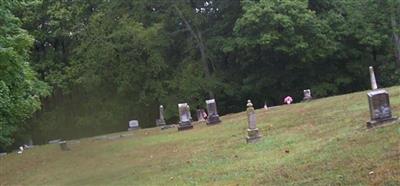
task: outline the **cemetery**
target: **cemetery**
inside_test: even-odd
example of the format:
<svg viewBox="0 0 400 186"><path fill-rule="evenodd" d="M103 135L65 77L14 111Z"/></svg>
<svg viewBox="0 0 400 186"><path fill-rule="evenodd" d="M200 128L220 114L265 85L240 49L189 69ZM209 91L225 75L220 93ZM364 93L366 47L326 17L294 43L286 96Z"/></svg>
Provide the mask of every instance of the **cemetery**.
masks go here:
<svg viewBox="0 0 400 186"><path fill-rule="evenodd" d="M296 103L289 106L281 106L268 110L262 108L253 109L251 100L242 104L244 112L220 116L221 123L211 127L203 123L183 132L175 130L162 130L158 127L111 134L103 140L96 140L96 137L80 139L80 143L69 143L65 152L58 144L43 145L27 150L22 154L11 153L0 157L0 178L2 185L166 185L214 184L219 185L276 185L302 183L309 185L324 185L328 184L357 185L398 185L400 177L398 160L399 150L400 121L393 121L383 127L367 128L366 123L370 117L368 101L365 96L369 91L319 99L309 102ZM400 115L400 86L385 88L389 95L392 115ZM180 126L190 126L189 116L186 112L187 104L180 104L181 120ZM19 177L13 176L18 172Z"/></svg>
<svg viewBox="0 0 400 186"><path fill-rule="evenodd" d="M0 186L107 185L218 185L240 186L245 185L317 185L359 185L400 186L400 0L344 0L340 1L292 0L117 0L84 1L76 0L51 1L41 0L0 0Z"/></svg>

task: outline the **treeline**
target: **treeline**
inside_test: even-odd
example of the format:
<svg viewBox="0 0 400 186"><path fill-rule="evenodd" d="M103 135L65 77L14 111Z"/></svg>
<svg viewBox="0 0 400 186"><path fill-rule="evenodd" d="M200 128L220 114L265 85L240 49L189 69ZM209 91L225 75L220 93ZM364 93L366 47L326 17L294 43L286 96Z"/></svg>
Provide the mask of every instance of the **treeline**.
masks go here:
<svg viewBox="0 0 400 186"><path fill-rule="evenodd" d="M243 111L246 100L251 98L257 107L262 106L265 101L270 105L281 104L283 96L289 95L300 101L303 89L310 88L314 96L321 97L368 89L368 66L374 66L377 71L378 80L383 87L400 84L400 0L346 0L330 1L308 0L137 0L89 0L83 1L65 0L61 1L43 0L1 0L0 57L0 102L1 125L0 146L9 146L13 139L25 140L31 138L40 143L50 139L62 138L67 139L127 129L127 120L139 118L141 127L154 127L159 103L166 107L166 116L169 122L177 122L177 103L188 102L193 110L205 106L204 99L216 98L220 113ZM39 97L42 101L42 110L35 112L39 107ZM33 117L27 120L34 113Z"/></svg>

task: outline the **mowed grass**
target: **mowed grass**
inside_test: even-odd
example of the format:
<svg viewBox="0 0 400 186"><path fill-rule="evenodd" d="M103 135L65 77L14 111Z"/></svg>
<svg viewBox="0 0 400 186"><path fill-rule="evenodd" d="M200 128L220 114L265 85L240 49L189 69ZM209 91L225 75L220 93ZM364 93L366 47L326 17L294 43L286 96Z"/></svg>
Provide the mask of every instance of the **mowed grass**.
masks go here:
<svg viewBox="0 0 400 186"><path fill-rule="evenodd" d="M366 91L357 93L320 99L309 102L277 107L267 111L263 109L256 110L258 127L263 135L261 141L255 144L246 144L245 140L247 124L247 120L245 112L223 116L221 125L207 126L203 123L196 123L193 130L178 132L176 128L161 130L157 128L111 134L107 136L127 135L120 138L104 140L93 138L80 139L80 143L70 143L71 151L61 151L58 145L45 145L36 147L19 155L15 153L0 158L0 185L173 185L373 185L400 185L400 121L395 122L391 125L374 129L366 129L366 122L370 119ZM387 88L390 94L393 114L400 117L400 87ZM247 101L243 100L243 110Z"/></svg>

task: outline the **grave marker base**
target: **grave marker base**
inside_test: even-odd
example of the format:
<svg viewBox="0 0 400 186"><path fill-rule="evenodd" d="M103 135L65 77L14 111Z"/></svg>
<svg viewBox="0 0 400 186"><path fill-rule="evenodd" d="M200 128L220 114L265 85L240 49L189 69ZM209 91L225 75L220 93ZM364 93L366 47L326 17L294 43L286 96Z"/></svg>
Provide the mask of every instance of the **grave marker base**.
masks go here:
<svg viewBox="0 0 400 186"><path fill-rule="evenodd" d="M399 119L398 117L394 117L390 118L381 120L372 120L367 122L367 128L372 128L376 127L383 126L386 124L390 124L390 123Z"/></svg>
<svg viewBox="0 0 400 186"><path fill-rule="evenodd" d="M189 130L189 129L193 129L193 125L186 125L184 126L178 126L178 131Z"/></svg>
<svg viewBox="0 0 400 186"><path fill-rule="evenodd" d="M176 127L175 125L163 125L165 126L161 126L161 130L163 130Z"/></svg>
<svg viewBox="0 0 400 186"><path fill-rule="evenodd" d="M207 118L206 123L208 125L213 125L217 124L221 122L221 120L220 120L218 115L216 116L217 115L212 115Z"/></svg>
<svg viewBox="0 0 400 186"><path fill-rule="evenodd" d="M186 121L188 122L181 122L178 127L178 131L187 130L194 128L193 127L193 126L190 121Z"/></svg>
<svg viewBox="0 0 400 186"><path fill-rule="evenodd" d="M132 127L127 129L129 130L127 131L136 130L140 129L140 127Z"/></svg>
<svg viewBox="0 0 400 186"><path fill-rule="evenodd" d="M156 122L157 127L158 126L162 126L166 125L166 124L165 120L157 119Z"/></svg>
<svg viewBox="0 0 400 186"><path fill-rule="evenodd" d="M246 138L246 142L249 143L254 143L259 141L260 138L261 140L261 134L260 136L258 128L254 129L247 129L248 135Z"/></svg>
<svg viewBox="0 0 400 186"><path fill-rule="evenodd" d="M62 151L68 151L71 149L67 146L67 142L65 141L60 141L59 144Z"/></svg>

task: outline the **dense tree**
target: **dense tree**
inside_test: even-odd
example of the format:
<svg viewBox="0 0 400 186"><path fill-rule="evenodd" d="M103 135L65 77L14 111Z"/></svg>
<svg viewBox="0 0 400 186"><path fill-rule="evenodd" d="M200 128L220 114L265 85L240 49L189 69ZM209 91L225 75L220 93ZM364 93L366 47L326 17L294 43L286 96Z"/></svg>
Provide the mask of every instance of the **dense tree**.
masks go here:
<svg viewBox="0 0 400 186"><path fill-rule="evenodd" d="M177 102L188 102L193 110L198 107L204 107L204 99L217 98L219 112L224 113L242 111L245 100L251 98L257 107L266 101L273 105L281 104L283 96L292 95L297 100L302 99L302 89L311 88L315 97L321 97L361 90L368 88L368 65L376 66L378 80L384 87L400 83L400 5L399 1L357 0L322 1L316 0L179 0L173 1L151 0L137 0L115 1L96 0L82 1L20 0L13 3L12 13L5 4L1 9L5 22L13 23L0 28L23 41L11 43L23 49L16 52L20 61L28 61L27 51L33 39L22 30L9 31L20 26L13 14L20 18L22 25L34 38L34 46L31 51L32 67L53 89L51 96L43 100L44 108L30 120L34 138L43 141L52 138L72 138L126 129L128 119L139 119L142 127L154 126L158 105L165 105L168 122L177 122ZM39 90L45 90L44 85L31 84L19 89L39 97L42 93L32 93ZM38 82L27 64L22 66L25 76L31 78L31 82ZM38 108L39 102L35 96L34 107L24 114L25 119ZM2 79L8 88L1 91L6 93L10 86L8 82ZM13 37L2 37L7 40Z"/></svg>
<svg viewBox="0 0 400 186"><path fill-rule="evenodd" d="M20 20L11 13L11 11L15 5L14 3L6 1L0 1L0 85L0 147L8 147L13 141L17 131L24 128L23 121L30 117L34 112L40 108L40 97L47 95L47 87L45 83L40 81L36 78L36 74L31 68L28 59L28 54L32 44L33 39L25 30L21 29Z"/></svg>

